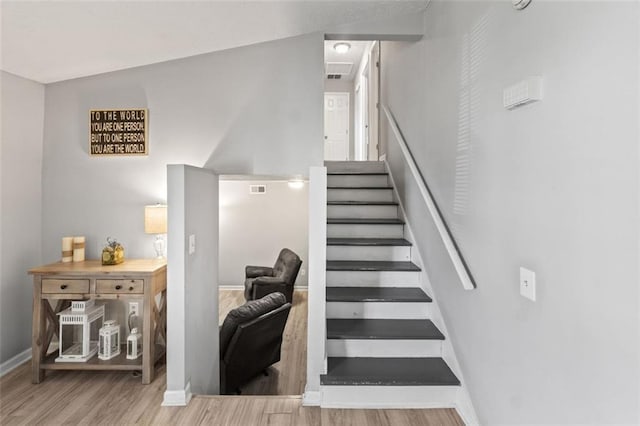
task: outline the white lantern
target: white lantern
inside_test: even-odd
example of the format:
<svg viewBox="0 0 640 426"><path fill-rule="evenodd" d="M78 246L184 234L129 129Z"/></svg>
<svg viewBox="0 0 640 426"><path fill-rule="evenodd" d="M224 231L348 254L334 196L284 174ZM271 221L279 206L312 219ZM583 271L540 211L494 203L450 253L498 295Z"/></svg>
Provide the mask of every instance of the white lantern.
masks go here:
<svg viewBox="0 0 640 426"><path fill-rule="evenodd" d="M102 360L109 360L119 355L121 351L120 348L120 328L115 320L109 320L104 322L103 326L99 331L99 346L98 357Z"/></svg>
<svg viewBox="0 0 640 426"><path fill-rule="evenodd" d="M69 308L59 313L59 355L55 361L58 362L86 362L98 352L99 331L104 315L104 305L96 306L90 301L86 301L90 303L71 302L74 309ZM84 305L85 309L78 309Z"/></svg>
<svg viewBox="0 0 640 426"><path fill-rule="evenodd" d="M142 353L142 344L141 340L142 336L135 327L131 329L131 332L127 339L127 354L126 359L137 359Z"/></svg>

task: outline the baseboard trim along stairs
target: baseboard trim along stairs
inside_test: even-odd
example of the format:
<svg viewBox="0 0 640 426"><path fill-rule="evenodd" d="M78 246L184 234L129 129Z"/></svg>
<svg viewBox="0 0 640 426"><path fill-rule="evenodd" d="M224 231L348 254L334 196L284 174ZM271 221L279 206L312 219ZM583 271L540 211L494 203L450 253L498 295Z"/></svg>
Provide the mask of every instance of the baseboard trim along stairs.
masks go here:
<svg viewBox="0 0 640 426"><path fill-rule="evenodd" d="M428 408L456 406L461 383L444 358L443 343L446 337L434 320L433 300L424 290L421 281L421 268L412 261L412 243L384 163L380 162L327 162L327 261L326 265L327 371L320 378L320 405L324 407L349 408Z"/></svg>

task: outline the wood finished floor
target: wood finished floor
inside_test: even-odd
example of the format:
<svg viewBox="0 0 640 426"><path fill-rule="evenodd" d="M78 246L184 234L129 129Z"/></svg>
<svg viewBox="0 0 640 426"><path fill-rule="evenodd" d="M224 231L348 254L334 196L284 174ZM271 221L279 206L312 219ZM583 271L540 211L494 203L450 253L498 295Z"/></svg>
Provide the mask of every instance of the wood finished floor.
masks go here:
<svg viewBox="0 0 640 426"><path fill-rule="evenodd" d="M299 389L296 393L300 395L306 373L306 292L296 292L292 312L287 325L281 362L272 368L278 374L256 380L243 389L243 396L195 396L187 407L161 407L166 381L165 365L158 366L156 379L149 385L142 385L139 377L135 377L129 372L49 371L44 381L38 385L31 384L30 363L26 363L0 379L0 425L116 424L162 425L160 424L235 426L325 426L329 425L344 426L462 425L462 421L454 409L402 410L367 410L321 409L317 407L302 407L300 396L265 396L259 395L249 396L250 392L264 392L268 389L284 392L290 389ZM224 317L229 310L243 302L242 292L225 290L220 293L220 319ZM287 365L286 374L281 365Z"/></svg>

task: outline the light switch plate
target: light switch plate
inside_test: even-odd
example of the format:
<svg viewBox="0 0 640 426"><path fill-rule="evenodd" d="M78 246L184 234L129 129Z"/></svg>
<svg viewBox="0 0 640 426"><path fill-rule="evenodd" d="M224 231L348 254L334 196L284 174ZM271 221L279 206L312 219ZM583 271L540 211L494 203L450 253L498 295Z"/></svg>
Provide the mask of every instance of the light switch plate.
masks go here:
<svg viewBox="0 0 640 426"><path fill-rule="evenodd" d="M189 254L191 254L195 253L196 249L196 236L192 234L192 235L189 236Z"/></svg>
<svg viewBox="0 0 640 426"><path fill-rule="evenodd" d="M535 272L522 267L520 267L520 294L524 297L536 302L536 287Z"/></svg>

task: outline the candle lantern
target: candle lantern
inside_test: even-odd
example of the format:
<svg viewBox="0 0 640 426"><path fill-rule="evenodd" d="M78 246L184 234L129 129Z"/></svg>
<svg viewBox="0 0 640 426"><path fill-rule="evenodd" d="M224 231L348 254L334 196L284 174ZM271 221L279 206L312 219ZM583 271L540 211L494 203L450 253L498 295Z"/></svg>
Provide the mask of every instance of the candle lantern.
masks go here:
<svg viewBox="0 0 640 426"><path fill-rule="evenodd" d="M138 333L138 329L134 327L131 330L131 332L127 339L127 354L126 359L137 359L142 353L142 345L141 341L142 335Z"/></svg>
<svg viewBox="0 0 640 426"><path fill-rule="evenodd" d="M120 328L115 320L109 320L104 322L103 326L99 331L99 346L98 357L102 360L109 360L119 355L121 351L120 348Z"/></svg>
<svg viewBox="0 0 640 426"><path fill-rule="evenodd" d="M76 301L72 302L72 307L58 313L59 317L59 355L55 361L58 362L85 362L97 353L98 349L99 333L99 329L102 324L104 316L104 305L95 306L93 299L88 301Z"/></svg>

